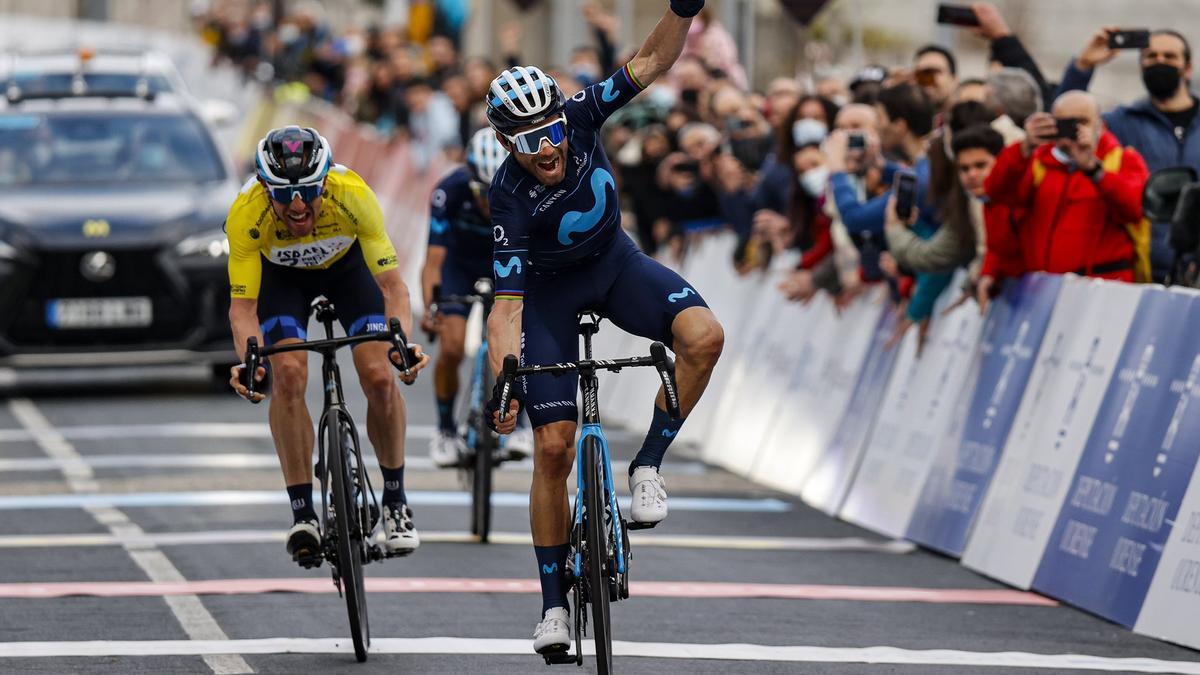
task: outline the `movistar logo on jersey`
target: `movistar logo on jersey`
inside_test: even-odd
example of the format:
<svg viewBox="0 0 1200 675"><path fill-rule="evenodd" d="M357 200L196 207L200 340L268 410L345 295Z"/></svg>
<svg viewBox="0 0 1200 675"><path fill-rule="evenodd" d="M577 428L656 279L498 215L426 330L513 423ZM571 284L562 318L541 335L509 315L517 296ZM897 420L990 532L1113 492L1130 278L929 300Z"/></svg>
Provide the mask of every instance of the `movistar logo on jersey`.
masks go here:
<svg viewBox="0 0 1200 675"><path fill-rule="evenodd" d="M519 274L522 273L522 264L520 260L517 256L512 256L504 266L498 261L493 261L493 267L495 275L499 278L506 278L510 276L514 270Z"/></svg>
<svg viewBox="0 0 1200 675"><path fill-rule="evenodd" d="M678 434L678 430L674 431L667 429L662 429L662 436L668 438L674 438Z"/></svg>
<svg viewBox="0 0 1200 675"><path fill-rule="evenodd" d="M602 83L602 100L607 103L610 103L616 100L620 94L620 90L614 90L615 85L611 77Z"/></svg>
<svg viewBox="0 0 1200 675"><path fill-rule="evenodd" d="M450 224L448 220L439 218L433 218L431 222L431 230L436 234L444 234L448 229Z"/></svg>
<svg viewBox="0 0 1200 675"><path fill-rule="evenodd" d="M571 235L590 231L599 224L605 214L607 199L607 192L611 187L615 192L615 181L612 175L604 168L598 167L592 172L590 184L595 200L594 205L588 212L569 211L561 218L558 234L558 242L564 246L572 244Z"/></svg>
<svg viewBox="0 0 1200 675"><path fill-rule="evenodd" d="M667 296L667 300L671 303L675 303L683 300L690 296L697 295L697 293L691 287L684 287L681 292L676 293L672 293Z"/></svg>
<svg viewBox="0 0 1200 675"><path fill-rule="evenodd" d="M542 564L542 570L543 574L552 574L558 571L559 566L557 562L549 564Z"/></svg>

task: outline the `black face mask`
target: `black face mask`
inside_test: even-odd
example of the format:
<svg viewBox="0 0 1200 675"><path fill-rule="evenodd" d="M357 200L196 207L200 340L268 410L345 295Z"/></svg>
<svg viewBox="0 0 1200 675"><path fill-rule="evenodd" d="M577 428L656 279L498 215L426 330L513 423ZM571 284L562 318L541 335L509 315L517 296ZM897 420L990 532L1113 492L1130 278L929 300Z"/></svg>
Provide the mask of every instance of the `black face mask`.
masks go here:
<svg viewBox="0 0 1200 675"><path fill-rule="evenodd" d="M1181 71L1174 66L1163 63L1157 63L1143 68L1142 73L1143 82L1151 98L1162 101L1168 99L1176 93L1179 87L1182 77Z"/></svg>

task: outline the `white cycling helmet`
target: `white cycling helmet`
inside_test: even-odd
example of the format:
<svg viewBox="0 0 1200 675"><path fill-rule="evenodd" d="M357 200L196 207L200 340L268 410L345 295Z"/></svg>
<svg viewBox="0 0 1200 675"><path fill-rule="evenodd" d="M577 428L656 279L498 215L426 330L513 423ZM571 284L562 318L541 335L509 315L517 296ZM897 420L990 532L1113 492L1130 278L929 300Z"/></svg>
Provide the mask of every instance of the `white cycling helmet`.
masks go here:
<svg viewBox="0 0 1200 675"><path fill-rule="evenodd" d="M496 138L495 133L491 128L486 127L476 131L469 142L466 159L467 164L474 177L480 182L486 185L490 185L495 174L509 154Z"/></svg>
<svg viewBox="0 0 1200 675"><path fill-rule="evenodd" d="M487 98L487 116L493 128L506 135L521 127L538 124L561 112L565 106L565 96L554 79L535 66L517 66L504 71L492 81Z"/></svg>

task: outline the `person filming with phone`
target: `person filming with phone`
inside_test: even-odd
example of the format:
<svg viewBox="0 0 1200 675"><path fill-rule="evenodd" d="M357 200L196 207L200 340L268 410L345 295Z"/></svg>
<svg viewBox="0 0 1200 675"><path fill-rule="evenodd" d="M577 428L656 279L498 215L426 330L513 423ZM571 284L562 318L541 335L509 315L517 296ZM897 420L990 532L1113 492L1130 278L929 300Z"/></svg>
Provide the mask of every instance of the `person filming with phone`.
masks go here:
<svg viewBox="0 0 1200 675"><path fill-rule="evenodd" d="M1029 117L1025 124L1026 140L1004 148L984 186L990 201L1025 212L1019 234L1025 267L1028 272L1070 273L1133 282L1137 265L1148 266L1148 223L1143 220L1141 195L1149 174L1142 156L1134 148L1124 147L1103 123L1096 100L1086 92L1074 91L1061 95L1053 104L1051 113L1037 113Z"/></svg>

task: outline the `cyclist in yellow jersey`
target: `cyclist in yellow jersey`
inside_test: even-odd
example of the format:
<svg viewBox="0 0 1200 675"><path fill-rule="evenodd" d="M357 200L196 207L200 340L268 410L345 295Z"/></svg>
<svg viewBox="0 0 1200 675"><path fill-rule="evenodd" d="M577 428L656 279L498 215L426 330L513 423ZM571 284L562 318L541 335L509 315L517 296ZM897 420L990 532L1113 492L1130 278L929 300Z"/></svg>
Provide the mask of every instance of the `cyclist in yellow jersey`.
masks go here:
<svg viewBox="0 0 1200 675"><path fill-rule="evenodd" d="M412 317L408 290L397 268L396 253L384 229L381 209L374 193L356 173L333 163L329 143L314 129L291 126L273 130L257 145L256 176L246 183L232 206L225 224L230 246L229 271L232 296L230 318L235 347L241 360L249 336L267 345L304 341L312 300L322 295L332 301L347 335L386 330L387 317L398 317L406 334L411 334ZM273 381L269 420L293 512L293 524L287 536L287 550L299 564L309 568L320 561L319 522L312 501L314 427L304 399L307 380L306 352L277 354L254 376L265 384ZM368 404L367 431L384 477L381 526L383 545L392 554L411 553L420 543L406 499L403 480L406 415L404 402L393 378L386 342L368 342L353 347L353 360ZM400 378L410 384L429 359L413 344L420 361ZM249 391L240 381L242 365L232 369L230 384L241 396L249 398Z"/></svg>

